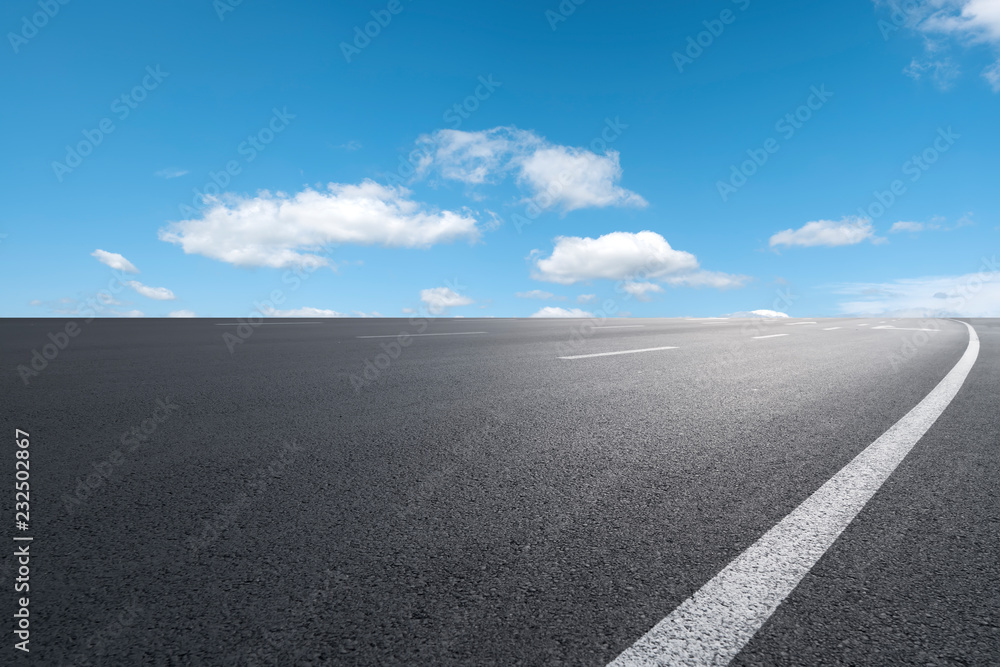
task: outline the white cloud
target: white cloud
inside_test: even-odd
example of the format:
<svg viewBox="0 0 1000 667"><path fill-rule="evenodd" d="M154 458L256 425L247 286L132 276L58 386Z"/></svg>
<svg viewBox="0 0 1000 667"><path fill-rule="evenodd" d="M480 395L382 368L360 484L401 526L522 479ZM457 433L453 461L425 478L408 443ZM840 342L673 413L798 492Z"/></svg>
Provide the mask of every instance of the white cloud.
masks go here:
<svg viewBox="0 0 1000 667"><path fill-rule="evenodd" d="M673 249L661 235L649 230L636 233L614 232L596 238L584 237L557 237L552 254L546 258L536 258L533 278L567 285L592 279L624 280L639 276L646 278L654 278L698 269L697 257L690 253Z"/></svg>
<svg viewBox="0 0 1000 667"><path fill-rule="evenodd" d="M128 260L120 254L105 251L97 248L91 255L107 266L113 269L132 274L139 273L139 270Z"/></svg>
<svg viewBox="0 0 1000 667"><path fill-rule="evenodd" d="M405 307L401 309L401 312L405 314L413 314L417 313L417 310L413 308Z"/></svg>
<svg viewBox="0 0 1000 667"><path fill-rule="evenodd" d="M893 25L897 26L901 23L923 35L928 56L925 60L915 59L905 71L916 78L929 70L938 85L944 88L958 75L958 68L949 57L940 55L949 47L949 39L958 46L989 45L997 52L1000 48L1000 3L995 0L929 0L925 2L903 3L904 10L900 11L899 6L885 0L876 0L876 4L890 7L893 12ZM983 70L982 75L995 92L1000 92L1000 58ZM888 35L886 28L890 23L882 23L884 35Z"/></svg>
<svg viewBox="0 0 1000 667"><path fill-rule="evenodd" d="M513 173L518 184L530 191L532 203L542 209L561 208L564 212L589 207L625 206L644 207L648 204L642 196L618 186L622 173L618 152L610 150L601 155L587 149L553 144L532 132L510 127L499 127L476 132L444 130L420 137L417 142L425 154L417 169L417 175L422 177L434 169L443 178L473 185L496 182Z"/></svg>
<svg viewBox="0 0 1000 667"><path fill-rule="evenodd" d="M167 288L161 287L152 287L145 285L138 281L132 280L125 283L142 296L156 300L173 300L176 298L173 292Z"/></svg>
<svg viewBox="0 0 1000 667"><path fill-rule="evenodd" d="M578 308L572 308L568 309L559 307L546 306L529 316L535 318L588 318L593 317L593 314Z"/></svg>
<svg viewBox="0 0 1000 667"><path fill-rule="evenodd" d="M956 276L944 276L901 279L886 283L851 283L834 286L833 291L838 294L851 296L856 298L839 303L839 310L844 314L860 316L929 317L1000 317L1000 269L994 261L985 264L981 272Z"/></svg>
<svg viewBox="0 0 1000 667"><path fill-rule="evenodd" d="M588 150L563 146L553 146L537 150L519 161L520 171L518 181L529 186L533 193L533 201L542 208L560 207L565 211L594 207L621 206L644 207L648 204L643 197L617 185L622 175L618 152L609 150L602 156Z"/></svg>
<svg viewBox="0 0 1000 667"><path fill-rule="evenodd" d="M740 288L752 279L749 276L702 270L687 274L666 277L662 280L672 286L678 287L682 286L693 287L708 287L720 289Z"/></svg>
<svg viewBox="0 0 1000 667"><path fill-rule="evenodd" d="M869 239L875 240L873 227L871 221L867 219L854 217L845 217L840 221L820 220L807 223L797 230L789 229L774 234L770 239L770 246L774 247L779 245L808 247L817 246L840 246L857 244Z"/></svg>
<svg viewBox="0 0 1000 667"><path fill-rule="evenodd" d="M550 299L561 300L565 300L565 296L558 296L550 292L536 289L524 292L519 292L514 295L519 298L548 300Z"/></svg>
<svg viewBox="0 0 1000 667"><path fill-rule="evenodd" d="M155 172L156 176L167 179L171 179L179 177L187 174L190 172L188 170L172 168L168 168Z"/></svg>
<svg viewBox="0 0 1000 667"><path fill-rule="evenodd" d="M283 310L277 309L269 309L263 313L266 317L289 318L309 318L313 317L326 318L331 318L350 317L347 315L334 310L311 307L302 307L294 309L287 309Z"/></svg>
<svg viewBox="0 0 1000 667"><path fill-rule="evenodd" d="M197 316L193 311L184 309L185 310L181 310L171 311L168 315L169 318L193 318Z"/></svg>
<svg viewBox="0 0 1000 667"><path fill-rule="evenodd" d="M38 306L42 305L43 301L36 299L34 299L30 301L28 305L31 306Z"/></svg>
<svg viewBox="0 0 1000 667"><path fill-rule="evenodd" d="M923 223L907 221L900 221L894 223L890 229L890 233L909 232L917 232L924 231L925 227Z"/></svg>
<svg viewBox="0 0 1000 667"><path fill-rule="evenodd" d="M132 318L141 318L146 316L142 311L135 309L127 311L121 312L113 312L114 316Z"/></svg>
<svg viewBox="0 0 1000 667"><path fill-rule="evenodd" d="M324 266L329 261L317 254L330 244L345 243L399 247L426 247L463 238L473 241L479 238L480 232L473 217L463 212L427 210L419 203L409 198L410 191L401 187L384 186L368 179L358 185L330 184L326 190L307 189L294 195L262 191L255 197L228 196L213 200L210 208L199 218L175 222L160 230L159 239L182 246L185 253L202 255L241 266L263 266L277 268L292 266Z"/></svg>
<svg viewBox="0 0 1000 667"><path fill-rule="evenodd" d="M759 310L747 311L741 311L727 315L726 317L737 318L789 318L788 314L778 311L763 309L757 309Z"/></svg>
<svg viewBox="0 0 1000 667"><path fill-rule="evenodd" d="M637 299L641 301L649 301L651 298L646 293L658 293L663 291L663 288L658 284L647 282L627 282L621 287L624 291Z"/></svg>
<svg viewBox="0 0 1000 667"><path fill-rule="evenodd" d="M468 297L459 294L453 290L447 287L436 287L422 290L420 294L421 301L426 305L430 313L435 314L442 314L452 307L464 306L473 304L475 301Z"/></svg>
<svg viewBox="0 0 1000 667"><path fill-rule="evenodd" d="M586 303L597 302L597 294L582 294L577 296L577 302L582 304Z"/></svg>

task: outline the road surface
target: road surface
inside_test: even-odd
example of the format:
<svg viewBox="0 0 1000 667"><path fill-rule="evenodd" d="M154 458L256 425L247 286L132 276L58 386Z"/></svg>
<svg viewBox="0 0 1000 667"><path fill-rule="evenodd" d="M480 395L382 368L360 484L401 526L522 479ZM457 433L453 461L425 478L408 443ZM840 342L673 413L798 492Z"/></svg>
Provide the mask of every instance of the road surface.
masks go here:
<svg viewBox="0 0 1000 667"><path fill-rule="evenodd" d="M5 452L13 458L15 427L31 434L31 659L6 646L24 664L395 665L607 665L668 664L682 659L635 648L659 623L704 598L725 572L790 515L823 524L831 513L848 517L828 538L799 543L783 534L759 549L778 575L805 562L799 577L781 594L770 584L751 584L749 598L778 596L771 612L756 606L746 642L712 615L695 617L688 664L708 661L705 642L730 643L732 665L1000 664L1000 320L968 320L980 342L968 370L971 334L962 320L742 320L738 319L582 320L408 319L269 320L252 326L233 320L80 320L78 335L61 339L66 320L0 321ZM851 491L838 488L817 515L809 499L896 425L898 461L850 513ZM928 428L915 434L907 414L918 407L934 412ZM930 395L948 377L957 382L953 396ZM4 516L14 517L13 492L4 494ZM16 575L13 556L2 563L8 582Z"/></svg>

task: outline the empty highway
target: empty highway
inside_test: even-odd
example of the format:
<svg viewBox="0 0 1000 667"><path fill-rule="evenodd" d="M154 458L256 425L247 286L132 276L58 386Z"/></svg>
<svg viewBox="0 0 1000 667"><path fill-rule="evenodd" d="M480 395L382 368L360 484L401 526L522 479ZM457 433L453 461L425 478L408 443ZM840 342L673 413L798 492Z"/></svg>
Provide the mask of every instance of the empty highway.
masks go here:
<svg viewBox="0 0 1000 667"><path fill-rule="evenodd" d="M1000 320L814 319L661 319L545 320L415 318L283 320L77 320L78 334L62 338L67 320L0 321L4 430L12 457L15 428L31 434L31 654L23 664L110 665L603 665L1000 664ZM14 494L4 493L4 516L14 517ZM8 553L2 567L11 582L17 565Z"/></svg>

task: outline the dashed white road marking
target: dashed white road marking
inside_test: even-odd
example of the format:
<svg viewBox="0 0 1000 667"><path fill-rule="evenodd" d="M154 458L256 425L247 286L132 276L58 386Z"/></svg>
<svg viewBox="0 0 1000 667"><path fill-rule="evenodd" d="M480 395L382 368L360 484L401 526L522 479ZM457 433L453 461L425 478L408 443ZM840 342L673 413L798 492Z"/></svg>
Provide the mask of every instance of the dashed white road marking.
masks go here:
<svg viewBox="0 0 1000 667"><path fill-rule="evenodd" d="M968 329L969 343L961 359L930 393L919 403L794 510L641 638L610 663L610 667L651 667L663 665L726 665L738 654L852 521L952 401L973 367L979 352L979 339L973 327L963 322Z"/></svg>
<svg viewBox="0 0 1000 667"><path fill-rule="evenodd" d="M836 327L830 327L822 329L825 331L837 330L843 328L839 326L834 326Z"/></svg>
<svg viewBox="0 0 1000 667"><path fill-rule="evenodd" d="M817 324L817 322L812 321L810 322L798 322L786 323L786 326L792 326L808 324Z"/></svg>
<svg viewBox="0 0 1000 667"><path fill-rule="evenodd" d="M396 338L402 336L414 337L421 336L435 336L458 335L485 334L489 332L481 331L470 331L468 332L450 332L428 333L423 333L411 334L403 333L387 335L367 335L357 336L355 337L361 339L380 338Z"/></svg>
<svg viewBox="0 0 1000 667"><path fill-rule="evenodd" d="M316 321L293 321L291 322L256 322L258 323L243 322L213 323L217 326L236 326L246 324L250 326L269 325L285 325L308 324L321 324L324 322Z"/></svg>
<svg viewBox="0 0 1000 667"><path fill-rule="evenodd" d="M897 330L916 331L939 332L941 329L919 328L897 327L889 325L883 326L876 326L871 328L874 330Z"/></svg>
<svg viewBox="0 0 1000 667"><path fill-rule="evenodd" d="M602 326L592 327L595 329L610 329L631 328L641 328L646 326L644 325L610 325L608 326Z"/></svg>
<svg viewBox="0 0 1000 667"><path fill-rule="evenodd" d="M598 353L557 357L560 359L569 360L587 358L609 356L627 354L639 353L675 349L679 349L675 346L665 346L663 347L637 349Z"/></svg>
<svg viewBox="0 0 1000 667"><path fill-rule="evenodd" d="M752 337L752 338L757 339L762 339L778 337L787 336L791 334L782 333L780 334L776 334L757 336Z"/></svg>
<svg viewBox="0 0 1000 667"><path fill-rule="evenodd" d="M864 324L859 324L856 326L862 327L869 326L869 324L867 323L862 323Z"/></svg>

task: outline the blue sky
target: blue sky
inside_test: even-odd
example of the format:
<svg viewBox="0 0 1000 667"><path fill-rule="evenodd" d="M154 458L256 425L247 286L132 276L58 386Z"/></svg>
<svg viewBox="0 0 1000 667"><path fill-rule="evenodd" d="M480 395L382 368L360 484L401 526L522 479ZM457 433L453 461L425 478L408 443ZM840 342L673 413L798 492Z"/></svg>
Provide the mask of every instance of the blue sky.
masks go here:
<svg viewBox="0 0 1000 667"><path fill-rule="evenodd" d="M634 316L714 316L765 309L801 316L908 314L998 315L1000 276L994 260L1000 235L997 177L1000 172L1000 1L940 0L896 4L858 0L834 3L745 0L690 3L563 1L505 3L200 1L94 3L14 0L0 10L4 30L5 206L0 218L1 313L5 316L99 315L241 317L260 309L271 315L439 315L486 317L601 313L605 303Z"/></svg>

